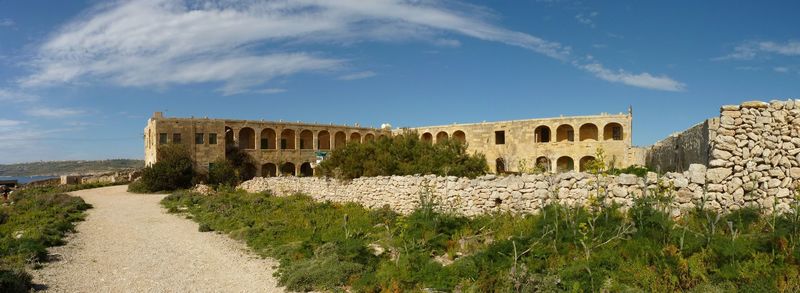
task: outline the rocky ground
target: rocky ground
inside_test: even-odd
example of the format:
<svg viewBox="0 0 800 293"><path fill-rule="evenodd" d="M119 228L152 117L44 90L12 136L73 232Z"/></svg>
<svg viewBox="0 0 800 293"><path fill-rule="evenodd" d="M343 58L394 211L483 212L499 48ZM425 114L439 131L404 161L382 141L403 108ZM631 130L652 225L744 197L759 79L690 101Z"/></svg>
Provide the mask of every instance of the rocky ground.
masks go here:
<svg viewBox="0 0 800 293"><path fill-rule="evenodd" d="M158 202L166 195L140 195L126 192L127 186L114 186L73 192L95 207L88 211L87 220L77 225L78 233L68 236L66 246L51 248L50 253L60 260L45 264L43 269L32 271L37 289L55 292L283 292L272 275L277 263L272 260L262 259L247 251L246 246L224 235L198 232L198 224L183 217L165 213Z"/></svg>

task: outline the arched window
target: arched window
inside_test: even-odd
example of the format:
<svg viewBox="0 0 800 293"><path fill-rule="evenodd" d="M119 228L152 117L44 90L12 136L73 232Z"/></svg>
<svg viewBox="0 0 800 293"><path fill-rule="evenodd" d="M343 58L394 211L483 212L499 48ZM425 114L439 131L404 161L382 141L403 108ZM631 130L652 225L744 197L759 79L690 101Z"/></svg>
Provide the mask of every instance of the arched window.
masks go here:
<svg viewBox="0 0 800 293"><path fill-rule="evenodd" d="M567 141L571 142L574 141L574 130L572 126L570 125L565 124L560 126L559 126L556 131L557 131L557 136L556 141L559 142Z"/></svg>
<svg viewBox="0 0 800 293"><path fill-rule="evenodd" d="M243 127L239 132L239 148L242 149L255 149L255 132L252 128L248 127Z"/></svg>
<svg viewBox="0 0 800 293"><path fill-rule="evenodd" d="M284 175L292 175L292 176L296 175L295 165L294 164L290 162L285 162L281 167L281 173Z"/></svg>
<svg viewBox="0 0 800 293"><path fill-rule="evenodd" d="M233 132L232 128L226 126L225 129L225 141L226 149L229 149L235 146L234 132Z"/></svg>
<svg viewBox="0 0 800 293"><path fill-rule="evenodd" d="M449 139L447 132L441 131L437 133L436 137L436 141L437 143L442 142L448 139Z"/></svg>
<svg viewBox="0 0 800 293"><path fill-rule="evenodd" d="M357 143L361 143L361 134L357 132L352 132L350 136L350 141L353 142Z"/></svg>
<svg viewBox="0 0 800 293"><path fill-rule="evenodd" d="M313 176L313 168L312 168L310 163L308 162L304 162L306 163L302 163L300 167L300 175L304 177L308 177Z"/></svg>
<svg viewBox="0 0 800 293"><path fill-rule="evenodd" d="M453 139L462 143L466 143L466 136L464 132L460 130L458 130L453 133Z"/></svg>
<svg viewBox="0 0 800 293"><path fill-rule="evenodd" d="M275 130L274 130L270 128L266 128L261 131L260 145L260 149L277 149L277 145L276 134Z"/></svg>
<svg viewBox="0 0 800 293"><path fill-rule="evenodd" d="M546 143L551 141L551 132L549 127L547 126L538 126L534 131L534 142L539 143Z"/></svg>
<svg viewBox="0 0 800 293"><path fill-rule="evenodd" d="M497 158L495 161L495 165L496 173L498 174L502 174L506 172L505 160L502 158Z"/></svg>
<svg viewBox="0 0 800 293"><path fill-rule="evenodd" d="M295 149L295 131L291 129L286 129L281 132L281 139L280 143L281 145L281 149Z"/></svg>
<svg viewBox="0 0 800 293"><path fill-rule="evenodd" d="M604 128L603 134L604 138L604 140L623 140L624 136L622 125L618 123L608 123Z"/></svg>
<svg viewBox="0 0 800 293"><path fill-rule="evenodd" d="M334 148L338 149L339 148L344 147L346 143L346 136L345 132L341 131L338 131L334 136Z"/></svg>
<svg viewBox="0 0 800 293"><path fill-rule="evenodd" d="M331 142L330 134L328 131L324 130L318 133L318 144L317 148L320 150L330 150Z"/></svg>
<svg viewBox="0 0 800 293"><path fill-rule="evenodd" d="M364 136L364 140L365 142L374 140L374 135L375 134L369 133Z"/></svg>
<svg viewBox="0 0 800 293"><path fill-rule="evenodd" d="M572 158L567 156L563 156L563 157L558 158L556 163L557 165L557 171L560 172L564 172L573 171L574 169L574 162Z"/></svg>
<svg viewBox="0 0 800 293"><path fill-rule="evenodd" d="M422 139L424 142L431 143L433 142L433 135L430 133L427 132L422 134Z"/></svg>
<svg viewBox="0 0 800 293"><path fill-rule="evenodd" d="M300 134L300 149L313 149L313 133L309 130L302 130Z"/></svg>
<svg viewBox="0 0 800 293"><path fill-rule="evenodd" d="M536 169L543 172L547 172L551 171L551 161L547 157L543 156L537 158L535 163L536 165Z"/></svg>
<svg viewBox="0 0 800 293"><path fill-rule="evenodd" d="M263 165L262 164L261 176L264 177L275 177L277 174L277 167L275 164L271 163L267 163Z"/></svg>
<svg viewBox="0 0 800 293"><path fill-rule="evenodd" d="M598 139L598 129L596 125L591 123L586 123L581 126L579 130L580 134L580 141L591 141L589 140L597 141Z"/></svg>
<svg viewBox="0 0 800 293"><path fill-rule="evenodd" d="M588 171L589 169L590 164L591 164L595 161L595 157L591 156L585 156L581 158L579 162L579 170L582 172Z"/></svg>

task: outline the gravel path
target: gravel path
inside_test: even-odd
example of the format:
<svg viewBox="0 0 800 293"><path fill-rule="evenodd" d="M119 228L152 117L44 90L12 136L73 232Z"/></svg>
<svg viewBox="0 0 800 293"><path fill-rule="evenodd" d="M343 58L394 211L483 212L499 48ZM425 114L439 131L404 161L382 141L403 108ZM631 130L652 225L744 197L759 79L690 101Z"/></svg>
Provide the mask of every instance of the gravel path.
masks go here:
<svg viewBox="0 0 800 293"><path fill-rule="evenodd" d="M244 244L219 234L198 232L198 224L180 216L165 213L159 202L165 195L147 195L126 193L127 186L110 187L72 192L95 207L89 210L86 220L77 225L78 233L70 235L65 246L51 248L50 253L62 256L60 260L45 264L43 269L33 270L34 282L41 288L54 292L283 292L272 275L277 262L267 259L262 259L249 252Z"/></svg>

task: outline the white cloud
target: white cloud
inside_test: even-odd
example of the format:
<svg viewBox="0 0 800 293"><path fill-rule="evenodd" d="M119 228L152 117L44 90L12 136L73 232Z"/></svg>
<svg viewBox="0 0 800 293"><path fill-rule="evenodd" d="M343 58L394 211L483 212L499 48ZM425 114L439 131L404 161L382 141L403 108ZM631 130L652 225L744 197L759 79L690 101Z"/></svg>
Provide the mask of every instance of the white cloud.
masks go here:
<svg viewBox="0 0 800 293"><path fill-rule="evenodd" d="M0 129L3 129L12 127L24 124L25 123L27 123L25 121L13 120L4 119L0 119Z"/></svg>
<svg viewBox="0 0 800 293"><path fill-rule="evenodd" d="M25 113L30 116L44 118L61 118L80 115L86 113L82 110L66 108L56 108L38 107L32 109L26 110Z"/></svg>
<svg viewBox="0 0 800 293"><path fill-rule="evenodd" d="M575 18L579 23L590 26L592 28L596 28L596 23L595 25L594 19L599 13L595 11L588 14L586 14L580 13L575 16Z"/></svg>
<svg viewBox="0 0 800 293"><path fill-rule="evenodd" d="M339 77L338 79L341 80L355 80L368 78L372 77L376 75L377 74L372 71L365 71L361 72L358 72L345 75Z"/></svg>
<svg viewBox="0 0 800 293"><path fill-rule="evenodd" d="M90 81L110 82L122 86L150 87L180 84L213 83L221 84L219 91L226 95L249 92L277 77L306 72L333 72L345 70L348 60L330 56L317 50L310 52L304 51L300 45L337 45L371 41L393 42L406 41L423 41L440 46L458 47L462 44L451 35L458 35L520 47L556 59L569 62L573 59L570 47L525 33L506 29L491 23L485 8L448 1L382 0L305 0L283 1L252 0L248 1L154 0L135 0L99 5L64 26L39 45L35 58L30 63L32 74L18 80L22 87L31 87ZM593 19L598 13L592 13L587 16Z"/></svg>
<svg viewBox="0 0 800 293"><path fill-rule="evenodd" d="M780 67L775 67L772 69L776 72L783 73L788 73L790 68L786 67L778 66Z"/></svg>
<svg viewBox="0 0 800 293"><path fill-rule="evenodd" d="M0 101L7 102L29 102L33 101L38 100L38 97L34 95L20 92L6 89L0 89Z"/></svg>
<svg viewBox="0 0 800 293"><path fill-rule="evenodd" d="M287 92L287 90L282 88L265 88L267 89L255 90L254 93L263 94L275 94Z"/></svg>
<svg viewBox="0 0 800 293"><path fill-rule="evenodd" d="M449 47L454 48L462 46L460 41L455 39L450 39L442 38L434 41L434 44L441 47Z"/></svg>
<svg viewBox="0 0 800 293"><path fill-rule="evenodd" d="M637 87L658 90L679 92L685 90L686 85L672 79L665 75L655 76L649 73L644 73L634 74L621 70L613 71L606 68L601 64L597 62L593 62L586 64L573 63L578 67L586 71L591 73L597 77L610 82L620 83Z"/></svg>
<svg viewBox="0 0 800 293"><path fill-rule="evenodd" d="M15 24L15 22L13 20L9 19L5 18L7 19L0 19L0 27L7 27L14 26Z"/></svg>
<svg viewBox="0 0 800 293"><path fill-rule="evenodd" d="M760 42L746 42L735 47L733 51L727 55L715 58L712 59L716 61L731 60L752 60L759 56L767 54L775 54L787 56L800 56L800 41L788 41L785 43L778 43L770 41L764 41Z"/></svg>

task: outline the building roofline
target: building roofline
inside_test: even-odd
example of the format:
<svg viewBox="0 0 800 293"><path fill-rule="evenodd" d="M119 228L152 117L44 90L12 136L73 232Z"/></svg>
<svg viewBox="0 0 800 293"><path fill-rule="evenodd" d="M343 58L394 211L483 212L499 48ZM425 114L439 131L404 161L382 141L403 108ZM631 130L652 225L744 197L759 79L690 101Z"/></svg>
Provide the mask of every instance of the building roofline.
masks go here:
<svg viewBox="0 0 800 293"><path fill-rule="evenodd" d="M379 128L348 125L315 123L296 122L286 121L262 120L231 119L218 118L194 117L187 118L183 117L165 117L151 117L150 120L165 121L204 121L208 122L237 123L254 123L277 124L296 126L303 126L326 127L324 126L362 130L383 131L390 131Z"/></svg>
<svg viewBox="0 0 800 293"><path fill-rule="evenodd" d="M433 128L440 128L449 127L466 126L481 125L501 123L507 123L530 122L546 120L554 120L579 119L602 118L628 118L629 115L621 113L619 114L605 114L593 115L571 116L565 116L545 118L538 118L522 119L512 120L490 121L479 122L469 123L456 123L444 125L421 126L415 127L404 127L399 129L410 129Z"/></svg>

